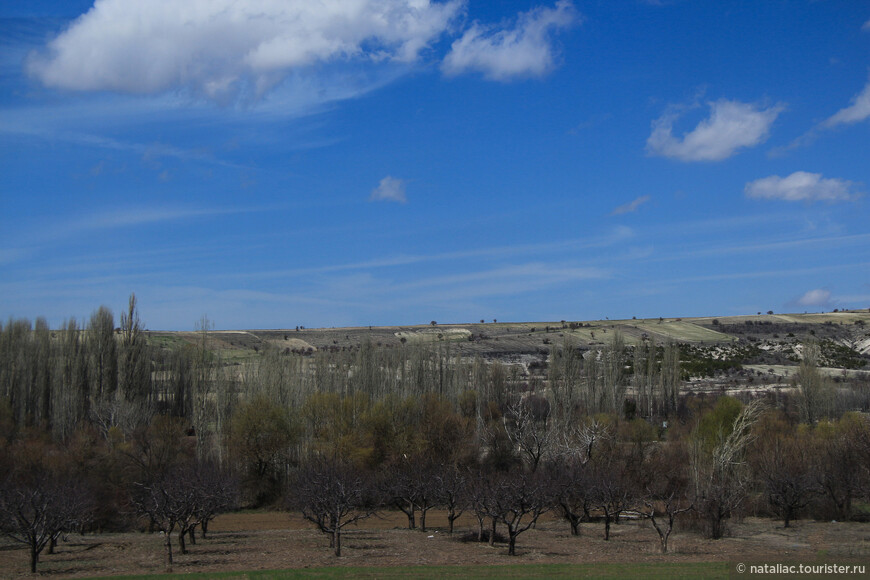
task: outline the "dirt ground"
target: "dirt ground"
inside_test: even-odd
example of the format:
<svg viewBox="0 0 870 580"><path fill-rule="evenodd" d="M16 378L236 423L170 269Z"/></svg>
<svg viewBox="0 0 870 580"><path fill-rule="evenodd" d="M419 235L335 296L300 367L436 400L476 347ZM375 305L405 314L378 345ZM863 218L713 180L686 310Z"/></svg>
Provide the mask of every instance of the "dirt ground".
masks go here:
<svg viewBox="0 0 870 580"><path fill-rule="evenodd" d="M297 516L284 513L247 513L223 515L212 523L207 540L199 540L182 556L175 543L174 573L259 570L332 566L366 566L537 563L639 562L743 562L752 563L803 562L870 563L870 524L799 521L790 529L784 529L781 522L755 518L731 523L731 536L714 542L688 530L675 530L671 538L671 553L663 555L658 552L658 536L648 522L626 521L612 528L611 541L603 541L603 524L583 523L580 537L571 537L567 523L547 517L517 539L517 557L508 557L505 543L496 543L495 547L460 540L476 530L476 520L464 515L453 537L447 534L444 514L430 511L427 532L405 529L407 521L401 512L367 520L343 535L343 555L335 559L327 538ZM54 555L42 554L38 576L60 578L165 572L163 544L158 534L126 533L78 536L74 535L59 545ZM0 545L0 578L30 577L27 548L1 540Z"/></svg>

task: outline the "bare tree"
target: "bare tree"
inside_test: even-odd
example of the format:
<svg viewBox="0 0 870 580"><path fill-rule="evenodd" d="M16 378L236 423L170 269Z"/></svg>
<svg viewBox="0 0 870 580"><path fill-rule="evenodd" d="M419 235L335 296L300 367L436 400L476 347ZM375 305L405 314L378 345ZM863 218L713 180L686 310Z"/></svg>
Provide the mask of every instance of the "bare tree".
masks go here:
<svg viewBox="0 0 870 580"><path fill-rule="evenodd" d="M535 398L531 395L516 400L509 404L503 419L506 434L515 447L526 460L532 472L536 471L540 462L551 449L551 444L554 438L552 426L550 420L550 405L545 399ZM535 405L536 400L539 404Z"/></svg>
<svg viewBox="0 0 870 580"><path fill-rule="evenodd" d="M589 475L591 483L592 505L602 511L604 515L605 531L604 539L609 541L610 537L611 522L618 522L621 514L633 506L636 496L636 490L630 469L630 464L628 456L615 446L589 464L590 471Z"/></svg>
<svg viewBox="0 0 870 580"><path fill-rule="evenodd" d="M701 440L697 437L693 438L690 458L695 489L695 506L709 527L708 531L712 539L720 539L724 534L724 522L744 501L750 480L750 474L745 461L745 449L755 438L751 428L757 421L766 406L762 399L751 401L742 409L732 423L728 432L717 433L718 442L710 452L706 451Z"/></svg>
<svg viewBox="0 0 870 580"><path fill-rule="evenodd" d="M668 553L668 542L678 516L694 509L694 505L691 503L688 466L688 455L684 446L678 442L673 442L664 447L659 447L646 463L644 469L646 480L641 501L643 507L639 510L642 516L649 519L658 535L662 553Z"/></svg>
<svg viewBox="0 0 870 580"><path fill-rule="evenodd" d="M660 398L660 412L665 416L671 416L676 410L679 397L679 392L681 377L681 373L680 352L679 345L673 341L669 341L664 346L662 363L660 373L660 384L659 388Z"/></svg>
<svg viewBox="0 0 870 580"><path fill-rule="evenodd" d="M443 465L434 474L433 479L436 501L446 509L448 522L448 533L452 534L454 530L454 523L464 512L468 503L468 487L469 479L467 474L456 465Z"/></svg>
<svg viewBox="0 0 870 580"><path fill-rule="evenodd" d="M866 485L865 481L868 476L868 468L866 462L866 451L862 452L862 442L868 435L870 426L865 419L854 413L847 413L836 423L822 422L814 432L815 444L813 448L814 463L813 468L816 483L832 509L836 518L842 521L851 519L853 499L857 498Z"/></svg>
<svg viewBox="0 0 870 580"><path fill-rule="evenodd" d="M94 505L88 492L80 482L41 469L25 476L13 474L0 484L0 531L14 540L27 545L30 551L30 573L36 573L39 556L45 547L57 539L59 534L78 530L88 522Z"/></svg>
<svg viewBox="0 0 870 580"><path fill-rule="evenodd" d="M322 460L311 460L301 472L291 493L296 492L290 501L301 511L304 518L313 523L324 533L329 534L336 557L341 556L341 535L344 528L376 513L377 506L373 496L373 487L370 481L351 465L337 460Z"/></svg>
<svg viewBox="0 0 870 580"><path fill-rule="evenodd" d="M805 437L794 434L787 434L760 441L755 458L756 472L764 488L769 504L777 510L783 519L784 527L788 528L800 510L806 507L820 490L812 469L811 442Z"/></svg>
<svg viewBox="0 0 870 580"><path fill-rule="evenodd" d="M391 503L408 517L408 529L416 529L416 514L419 510L421 530L426 532L426 514L436 504L438 495L435 479L435 470L424 460L407 460L399 463L387 472L384 483L385 495L390 498Z"/></svg>
<svg viewBox="0 0 870 580"><path fill-rule="evenodd" d="M516 555L516 543L518 536L531 528L542 514L548 512L551 506L551 488L547 479L539 473L521 473L503 474L496 480L493 494L490 500L488 511L492 518L506 525L509 537L508 554L512 556Z"/></svg>
<svg viewBox="0 0 870 580"><path fill-rule="evenodd" d="M142 326L136 306L136 298L134 293L130 295L127 311L121 314L120 321L120 342L118 346L118 385L122 400L144 404L151 395L151 377L150 358Z"/></svg>
<svg viewBox="0 0 870 580"><path fill-rule="evenodd" d="M591 492L592 487L586 464L575 458L566 458L566 460L550 465L548 470L552 479L554 503L562 517L569 523L572 536L580 536L579 526L582 521L589 518L593 496Z"/></svg>
<svg viewBox="0 0 870 580"><path fill-rule="evenodd" d="M106 306L102 306L91 316L87 330L87 348L90 358L91 400L95 402L115 395L118 379L117 345L114 333L114 315Z"/></svg>
<svg viewBox="0 0 870 580"><path fill-rule="evenodd" d="M185 526L192 516L194 509L194 504L190 496L192 492L189 479L182 469L177 469L164 474L154 481L135 484L131 499L132 503L139 514L148 517L153 526L162 533L164 543L166 567L171 570L173 562L171 535L179 525ZM185 550L183 532L178 535L183 554Z"/></svg>
<svg viewBox="0 0 870 580"><path fill-rule="evenodd" d="M494 545L498 520L492 513L494 500L497 490L497 479L494 473L478 468L471 471L469 479L468 496L470 506L478 522L478 532L477 536L478 542L483 542L486 535L485 525L488 519L490 526L488 537L490 547Z"/></svg>
<svg viewBox="0 0 870 580"><path fill-rule="evenodd" d="M802 421L812 425L820 418L827 415L832 395L832 388L828 379L821 372L818 367L820 355L820 349L817 341L811 340L803 344L801 363L794 377L794 382L798 390L798 402Z"/></svg>

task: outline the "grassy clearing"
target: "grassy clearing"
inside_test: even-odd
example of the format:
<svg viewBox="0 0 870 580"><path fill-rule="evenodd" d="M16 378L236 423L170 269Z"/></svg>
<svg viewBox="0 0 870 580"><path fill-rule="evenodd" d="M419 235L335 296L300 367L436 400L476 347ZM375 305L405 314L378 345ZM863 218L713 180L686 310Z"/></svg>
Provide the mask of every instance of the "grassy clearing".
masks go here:
<svg viewBox="0 0 870 580"><path fill-rule="evenodd" d="M407 578L439 580L447 578L475 579L506 578L632 578L655 579L659 578L671 580L685 578L728 578L731 567L729 563L718 562L714 563L593 564L529 564L486 566L420 566L398 567L330 567L307 569L189 574L171 574L126 576L122 578L140 580L205 579L246 580L287 580L301 578L330 579L365 578Z"/></svg>

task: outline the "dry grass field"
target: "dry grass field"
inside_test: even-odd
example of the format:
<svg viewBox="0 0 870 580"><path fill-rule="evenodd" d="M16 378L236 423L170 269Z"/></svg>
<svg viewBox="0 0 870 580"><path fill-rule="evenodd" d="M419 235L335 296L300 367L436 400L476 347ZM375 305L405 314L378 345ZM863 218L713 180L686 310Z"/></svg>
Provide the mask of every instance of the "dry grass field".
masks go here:
<svg viewBox="0 0 870 580"><path fill-rule="evenodd" d="M689 563L693 562L754 563L811 563L820 561L847 564L870 564L870 523L839 523L799 520L788 530L778 521L756 518L731 523L731 536L718 540L708 540L693 531L675 530L671 540L672 553L659 554L657 537L650 524L629 520L613 527L611 541L603 541L603 524L583 523L580 537L571 537L566 523L548 517L519 537L516 557L508 557L506 545L498 542L495 547L461 539L475 531L474 519L463 515L456 533L447 535L444 514L430 511L428 532L403 529L407 519L400 512L366 520L357 528L350 528L343 539L343 556L335 559L326 538L295 514L266 512L223 515L213 522L208 540L198 540L185 556L176 551L173 573L203 573L314 568L330 566L368 567L459 565L582 564ZM71 578L160 573L165 571L161 538L157 534L128 533L72 536L58 546L55 554L42 556L38 576L46 578ZM18 545L0 543L0 578L29 577L27 551Z"/></svg>

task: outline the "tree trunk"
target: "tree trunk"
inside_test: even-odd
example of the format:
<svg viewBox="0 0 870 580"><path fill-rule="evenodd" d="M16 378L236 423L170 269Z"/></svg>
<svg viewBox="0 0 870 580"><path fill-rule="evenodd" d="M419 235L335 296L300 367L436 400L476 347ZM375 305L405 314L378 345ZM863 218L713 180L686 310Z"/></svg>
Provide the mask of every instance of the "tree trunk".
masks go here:
<svg viewBox="0 0 870 580"><path fill-rule="evenodd" d="M580 524L579 518L574 517L570 519L571 533L572 536L580 536L579 522Z"/></svg>
<svg viewBox="0 0 870 580"><path fill-rule="evenodd" d="M428 510L421 510L420 524L421 530L424 534L427 530L426 529L426 511Z"/></svg>
<svg viewBox="0 0 870 580"><path fill-rule="evenodd" d="M57 542L57 537L56 535L52 535L49 542L48 547L48 554L53 554L56 552L54 552Z"/></svg>
<svg viewBox="0 0 870 580"><path fill-rule="evenodd" d="M30 563L31 573L35 574L37 570L37 565L39 553L35 545L31 545L30 556Z"/></svg>
<svg viewBox="0 0 870 580"><path fill-rule="evenodd" d="M492 518L491 527L489 538L489 544L490 546L494 546L496 534L496 530L497 522L495 518Z"/></svg>
<svg viewBox="0 0 870 580"><path fill-rule="evenodd" d="M188 534L191 545L196 545L195 531L196 527L195 525L190 528L190 529Z"/></svg>
<svg viewBox="0 0 870 580"><path fill-rule="evenodd" d="M409 502L410 505L408 510L406 512L408 519L408 523L409 529L416 529L415 511L415 507L413 502Z"/></svg>
<svg viewBox="0 0 870 580"><path fill-rule="evenodd" d="M484 517L478 514L477 516L478 522L478 542L483 542L484 534Z"/></svg>
<svg viewBox="0 0 870 580"><path fill-rule="evenodd" d="M187 530L181 529L178 534L178 538L180 550L182 554L187 554L185 539L184 540Z"/></svg>
<svg viewBox="0 0 870 580"><path fill-rule="evenodd" d="M207 539L207 531L209 519L204 519L201 523L201 538L203 539Z"/></svg>
<svg viewBox="0 0 870 580"><path fill-rule="evenodd" d="M515 547L516 539L517 535L509 530L509 537L508 556L515 556Z"/></svg>
<svg viewBox="0 0 870 580"><path fill-rule="evenodd" d="M447 514L448 520L448 534L452 534L454 530L454 520L456 519L455 510L449 508Z"/></svg>
<svg viewBox="0 0 870 580"><path fill-rule="evenodd" d="M336 526L333 533L334 552L336 557L341 557L341 536L340 527Z"/></svg>
<svg viewBox="0 0 870 580"><path fill-rule="evenodd" d="M611 525L611 518L609 514L605 514L605 535L604 540L607 541L609 540L610 529Z"/></svg>
<svg viewBox="0 0 870 580"><path fill-rule="evenodd" d="M171 533L167 532L165 535L165 539L164 543L165 547L166 562L167 570L171 572L173 561L172 554Z"/></svg>

